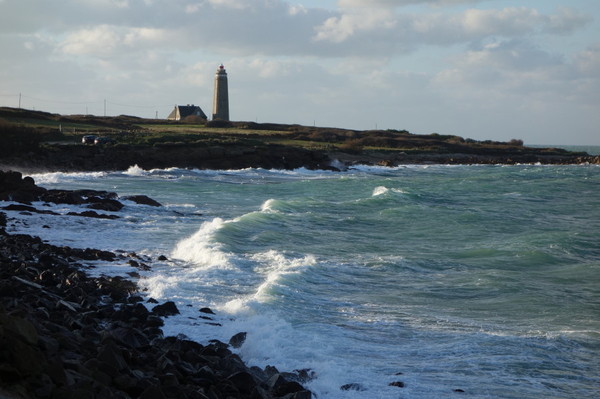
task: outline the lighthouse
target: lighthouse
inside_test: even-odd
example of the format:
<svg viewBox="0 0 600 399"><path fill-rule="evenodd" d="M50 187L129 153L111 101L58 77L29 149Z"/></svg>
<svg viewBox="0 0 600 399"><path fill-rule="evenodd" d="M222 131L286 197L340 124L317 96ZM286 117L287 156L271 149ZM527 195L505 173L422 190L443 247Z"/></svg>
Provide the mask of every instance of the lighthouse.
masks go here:
<svg viewBox="0 0 600 399"><path fill-rule="evenodd" d="M212 120L220 120L229 121L228 87L228 80L226 71L222 63L217 69L215 76L214 87L213 109Z"/></svg>

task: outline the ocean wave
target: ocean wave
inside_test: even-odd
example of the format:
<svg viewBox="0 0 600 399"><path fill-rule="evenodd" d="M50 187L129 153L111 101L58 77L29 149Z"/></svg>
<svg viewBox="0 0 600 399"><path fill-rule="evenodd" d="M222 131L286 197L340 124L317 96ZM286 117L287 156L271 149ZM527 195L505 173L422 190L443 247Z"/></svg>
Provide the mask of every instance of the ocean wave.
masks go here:
<svg viewBox="0 0 600 399"><path fill-rule="evenodd" d="M214 240L214 234L224 226L227 222L220 218L216 218L211 221L203 223L197 232L177 244L171 255L173 258L190 262L198 266L209 268L215 267L222 268L231 268L229 255L221 250L221 245Z"/></svg>
<svg viewBox="0 0 600 399"><path fill-rule="evenodd" d="M48 173L31 174L31 176L38 185L49 184L56 184L65 182L82 181L84 180L87 181L94 179L99 179L107 176L108 172L52 172Z"/></svg>

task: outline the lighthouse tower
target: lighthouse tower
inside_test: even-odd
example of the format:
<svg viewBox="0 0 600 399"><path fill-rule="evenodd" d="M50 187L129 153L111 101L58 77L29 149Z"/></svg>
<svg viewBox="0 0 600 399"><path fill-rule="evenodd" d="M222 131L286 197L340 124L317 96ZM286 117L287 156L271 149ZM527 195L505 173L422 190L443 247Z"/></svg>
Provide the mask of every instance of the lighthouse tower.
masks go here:
<svg viewBox="0 0 600 399"><path fill-rule="evenodd" d="M220 120L229 121L228 87L227 73L222 63L217 69L215 76L214 87L213 112L212 117L213 120Z"/></svg>

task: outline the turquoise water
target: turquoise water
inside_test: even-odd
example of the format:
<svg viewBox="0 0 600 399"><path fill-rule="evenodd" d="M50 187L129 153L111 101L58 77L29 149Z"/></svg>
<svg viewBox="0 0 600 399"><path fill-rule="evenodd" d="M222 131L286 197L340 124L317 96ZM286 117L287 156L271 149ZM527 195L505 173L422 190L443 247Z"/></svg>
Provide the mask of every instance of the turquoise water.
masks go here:
<svg viewBox="0 0 600 399"><path fill-rule="evenodd" d="M165 331L170 334L183 333L202 342L213 337L226 341L238 331L248 331L247 341L238 351L247 363L263 367L269 364L285 370L311 368L318 377L307 385L321 398L543 398L595 398L600 382L600 166L441 166L364 167L346 172L241 170L237 171L160 170L146 171L133 167L122 173L44 174L33 176L39 184L49 188L89 188L115 190L121 195L146 194L164 204L164 208L152 208L128 203L121 213L126 217L115 221L33 215L11 229L36 234L55 243L134 251L154 259L164 253L170 260L153 263L153 271L144 273L140 283L151 297L178 301L182 316L169 318ZM200 306L211 306L218 314L215 327L197 316ZM102 265L97 272L121 273L127 267ZM363 391L341 391L340 385L358 383ZM387 386L396 380L406 383L404 388Z"/></svg>

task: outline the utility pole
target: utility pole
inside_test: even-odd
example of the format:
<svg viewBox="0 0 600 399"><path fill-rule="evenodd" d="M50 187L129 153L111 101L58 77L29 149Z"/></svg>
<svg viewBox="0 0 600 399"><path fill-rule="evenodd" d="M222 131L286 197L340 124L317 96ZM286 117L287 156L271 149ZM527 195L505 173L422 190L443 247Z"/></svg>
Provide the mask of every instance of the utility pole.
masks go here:
<svg viewBox="0 0 600 399"><path fill-rule="evenodd" d="M20 110L21 106L21 93L19 93L19 105L18 107Z"/></svg>
<svg viewBox="0 0 600 399"><path fill-rule="evenodd" d="M106 99L104 99L104 117L106 117Z"/></svg>

